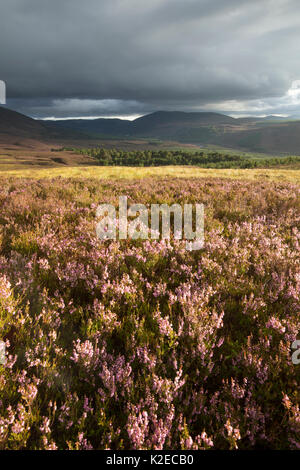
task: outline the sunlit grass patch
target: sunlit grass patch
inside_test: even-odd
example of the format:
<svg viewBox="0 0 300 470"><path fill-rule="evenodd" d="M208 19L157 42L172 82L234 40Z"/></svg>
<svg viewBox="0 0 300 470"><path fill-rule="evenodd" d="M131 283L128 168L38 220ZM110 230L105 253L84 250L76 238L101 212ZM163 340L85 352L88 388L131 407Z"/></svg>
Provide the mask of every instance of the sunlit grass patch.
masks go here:
<svg viewBox="0 0 300 470"><path fill-rule="evenodd" d="M253 180L262 179L268 179L272 181L288 181L298 183L300 182L300 170L272 169L204 169L196 167L184 166L145 167L141 168L131 167L114 167L84 166L78 166L76 167L36 168L38 167L19 169L7 169L0 172L0 175L30 178L51 178L59 176L64 178L73 177L78 177L114 179L124 178L127 179L141 179L149 177L162 177L167 176L185 178L198 177L203 178L210 177Z"/></svg>

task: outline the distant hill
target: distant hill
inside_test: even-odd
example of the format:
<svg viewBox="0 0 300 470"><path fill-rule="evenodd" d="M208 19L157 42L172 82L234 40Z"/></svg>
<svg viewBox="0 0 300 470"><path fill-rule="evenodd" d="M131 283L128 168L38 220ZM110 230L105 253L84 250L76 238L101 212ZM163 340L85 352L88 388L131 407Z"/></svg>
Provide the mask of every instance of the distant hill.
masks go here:
<svg viewBox="0 0 300 470"><path fill-rule="evenodd" d="M4 107L0 107L0 137L1 141L16 139L20 141L28 139L51 143L56 143L66 141L76 144L79 140L86 141L95 141L103 139L157 139L187 144L206 145L216 145L233 149L245 151L267 153L286 153L300 155L300 120L292 120L281 118L277 116L268 116L264 118L233 118L229 116L217 113L194 113L158 111L132 121L117 119L100 119L86 120L82 119L49 121L36 120Z"/></svg>
<svg viewBox="0 0 300 470"><path fill-rule="evenodd" d="M58 126L51 126L48 122L34 119L15 111L9 109L3 106L0 106L0 139L2 142L16 140L16 139L21 143L25 140L30 140L49 143L59 141L63 141L67 139L73 140L82 139L86 139L86 135L77 130L61 128Z"/></svg>
<svg viewBox="0 0 300 470"><path fill-rule="evenodd" d="M247 151L267 153L278 154L287 154L300 155L300 119L299 121L275 122L262 125L260 124L252 126L248 129L246 128L242 130L237 129L233 132L224 134L218 141L223 146Z"/></svg>
<svg viewBox="0 0 300 470"><path fill-rule="evenodd" d="M124 120L118 119L110 119L101 118L92 120L88 119L72 119L66 120L46 121L42 121L47 128L52 130L57 129L62 129L75 130L83 133L87 135L96 135L119 136L125 136L130 133L131 125L131 121Z"/></svg>
<svg viewBox="0 0 300 470"><path fill-rule="evenodd" d="M47 124L53 128L75 130L94 138L103 138L107 137L120 138L157 138L161 140L170 140L201 145L217 145L247 151L270 153L291 153L300 154L300 135L299 131L300 121L291 121L287 119L272 115L261 118L254 117L242 118L235 118L218 113L194 112L187 113L183 112L174 112L158 111L131 121L116 119L107 119L83 120L85 119L55 121Z"/></svg>
<svg viewBox="0 0 300 470"><path fill-rule="evenodd" d="M162 125L164 126L175 125L200 125L221 124L225 124L234 123L235 119L229 116L217 113L207 112L176 112L159 111L140 117L133 121L132 122L135 128L143 129L147 129Z"/></svg>
<svg viewBox="0 0 300 470"><path fill-rule="evenodd" d="M47 129L42 122L33 119L15 111L2 107L0 107L0 134L10 136L19 137L34 138L38 138L45 137L47 133Z"/></svg>
<svg viewBox="0 0 300 470"><path fill-rule="evenodd" d="M234 124L235 120L228 116L216 113L195 113L173 112L167 112L159 111L148 115L144 116L133 121L131 127L131 131L135 135L174 139L179 140L189 140L189 138L199 138L203 138L203 128L211 129L211 126L218 126Z"/></svg>
<svg viewBox="0 0 300 470"><path fill-rule="evenodd" d="M91 120L80 119L68 120L60 120L49 123L47 125L68 129L75 129L89 134L95 136L96 134L117 137L156 137L164 139L177 139L181 137L188 139L191 132L207 126L214 126L234 124L235 119L228 116L216 113L196 113L174 112L157 111L151 114L143 116L132 121L117 119L107 119L103 118Z"/></svg>

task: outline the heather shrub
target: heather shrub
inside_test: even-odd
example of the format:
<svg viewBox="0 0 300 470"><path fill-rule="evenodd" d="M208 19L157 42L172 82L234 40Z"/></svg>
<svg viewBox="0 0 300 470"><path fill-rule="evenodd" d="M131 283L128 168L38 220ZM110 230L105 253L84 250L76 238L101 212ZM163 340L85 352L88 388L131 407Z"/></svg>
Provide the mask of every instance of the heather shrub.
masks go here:
<svg viewBox="0 0 300 470"><path fill-rule="evenodd" d="M1 210L0 226L0 339L6 342L6 365L0 365L0 449L295 449L300 448L299 367L291 362L291 343L299 337L300 317L300 209L299 186L286 183L251 182L216 179L145 179L140 181L83 179L19 180L2 178L0 189ZM202 250L187 252L184 240L143 240L99 241L96 236L96 208L99 203L118 204L118 195L128 195L128 203L203 203L205 207L205 246Z"/></svg>

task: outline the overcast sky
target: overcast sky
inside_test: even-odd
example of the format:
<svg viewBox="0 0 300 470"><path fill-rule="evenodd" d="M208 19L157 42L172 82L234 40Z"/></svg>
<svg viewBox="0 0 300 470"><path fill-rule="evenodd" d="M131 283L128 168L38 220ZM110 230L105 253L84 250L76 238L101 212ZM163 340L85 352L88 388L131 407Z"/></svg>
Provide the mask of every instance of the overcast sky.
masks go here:
<svg viewBox="0 0 300 470"><path fill-rule="evenodd" d="M7 83L7 106L35 117L126 116L132 117L156 110L217 111L233 115L300 114L300 45L300 0L0 0L0 79Z"/></svg>

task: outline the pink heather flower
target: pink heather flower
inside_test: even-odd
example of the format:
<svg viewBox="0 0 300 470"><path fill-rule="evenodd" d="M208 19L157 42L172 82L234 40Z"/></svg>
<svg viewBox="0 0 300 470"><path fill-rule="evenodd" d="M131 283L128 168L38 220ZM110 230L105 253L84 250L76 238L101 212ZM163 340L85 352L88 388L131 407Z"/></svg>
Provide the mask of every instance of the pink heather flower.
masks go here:
<svg viewBox="0 0 300 470"><path fill-rule="evenodd" d="M201 434L201 438L204 444L209 447L213 447L214 444L213 443L212 439L207 436L206 432L203 431Z"/></svg>
<svg viewBox="0 0 300 470"><path fill-rule="evenodd" d="M0 278L0 299L8 299L11 295L11 284L5 275L1 277Z"/></svg>
<svg viewBox="0 0 300 470"><path fill-rule="evenodd" d="M14 311L15 306L12 294L11 285L10 281L9 281L5 275L0 277L0 307L4 308L6 310L10 313L13 313Z"/></svg>
<svg viewBox="0 0 300 470"><path fill-rule="evenodd" d="M49 263L47 259L42 258L38 260L38 263L41 269L48 270L50 269L50 267Z"/></svg>
<svg viewBox="0 0 300 470"><path fill-rule="evenodd" d="M92 445L88 442L86 438L84 438L84 433L82 432L81 431L78 435L78 440L76 444L77 448L81 450L93 450L93 449Z"/></svg>
<svg viewBox="0 0 300 470"><path fill-rule="evenodd" d="M159 330L162 335L171 336L173 332L173 330L171 322L169 320L169 316L167 316L163 317L159 311L156 311L154 314L154 318L155 318L158 324Z"/></svg>
<svg viewBox="0 0 300 470"><path fill-rule="evenodd" d="M91 366L94 355L94 349L92 343L88 340L82 343L78 338L74 346L73 352L73 356L71 356L71 360L72 360L76 363L82 362L81 363L86 367L87 367Z"/></svg>
<svg viewBox="0 0 300 470"><path fill-rule="evenodd" d="M144 410L137 415L129 415L127 426L128 435L132 443L134 449L142 449L146 437L149 431L148 427L149 423L148 413Z"/></svg>
<svg viewBox="0 0 300 470"><path fill-rule="evenodd" d="M24 399L29 403L32 403L34 400L38 392L38 388L33 384L27 384L29 385L21 386L20 386L18 390L21 394Z"/></svg>
<svg viewBox="0 0 300 470"><path fill-rule="evenodd" d="M193 439L189 436L185 441L185 448L187 449L191 449L193 444Z"/></svg>
<svg viewBox="0 0 300 470"><path fill-rule="evenodd" d="M85 412L88 413L93 413L93 411L94 411L92 407L89 406L89 401L88 397L84 397L84 405L83 407Z"/></svg>
<svg viewBox="0 0 300 470"><path fill-rule="evenodd" d="M228 419L224 426L226 429L229 437L232 436L233 432L233 428L230 423L230 420Z"/></svg>
<svg viewBox="0 0 300 470"><path fill-rule="evenodd" d="M50 419L46 417L43 418L43 423L40 427L40 431L45 434L49 433L51 432L50 425Z"/></svg>
<svg viewBox="0 0 300 470"><path fill-rule="evenodd" d="M286 329L278 319L274 317L271 317L266 324L267 329L268 328L271 328L276 330L283 334L286 330Z"/></svg>

